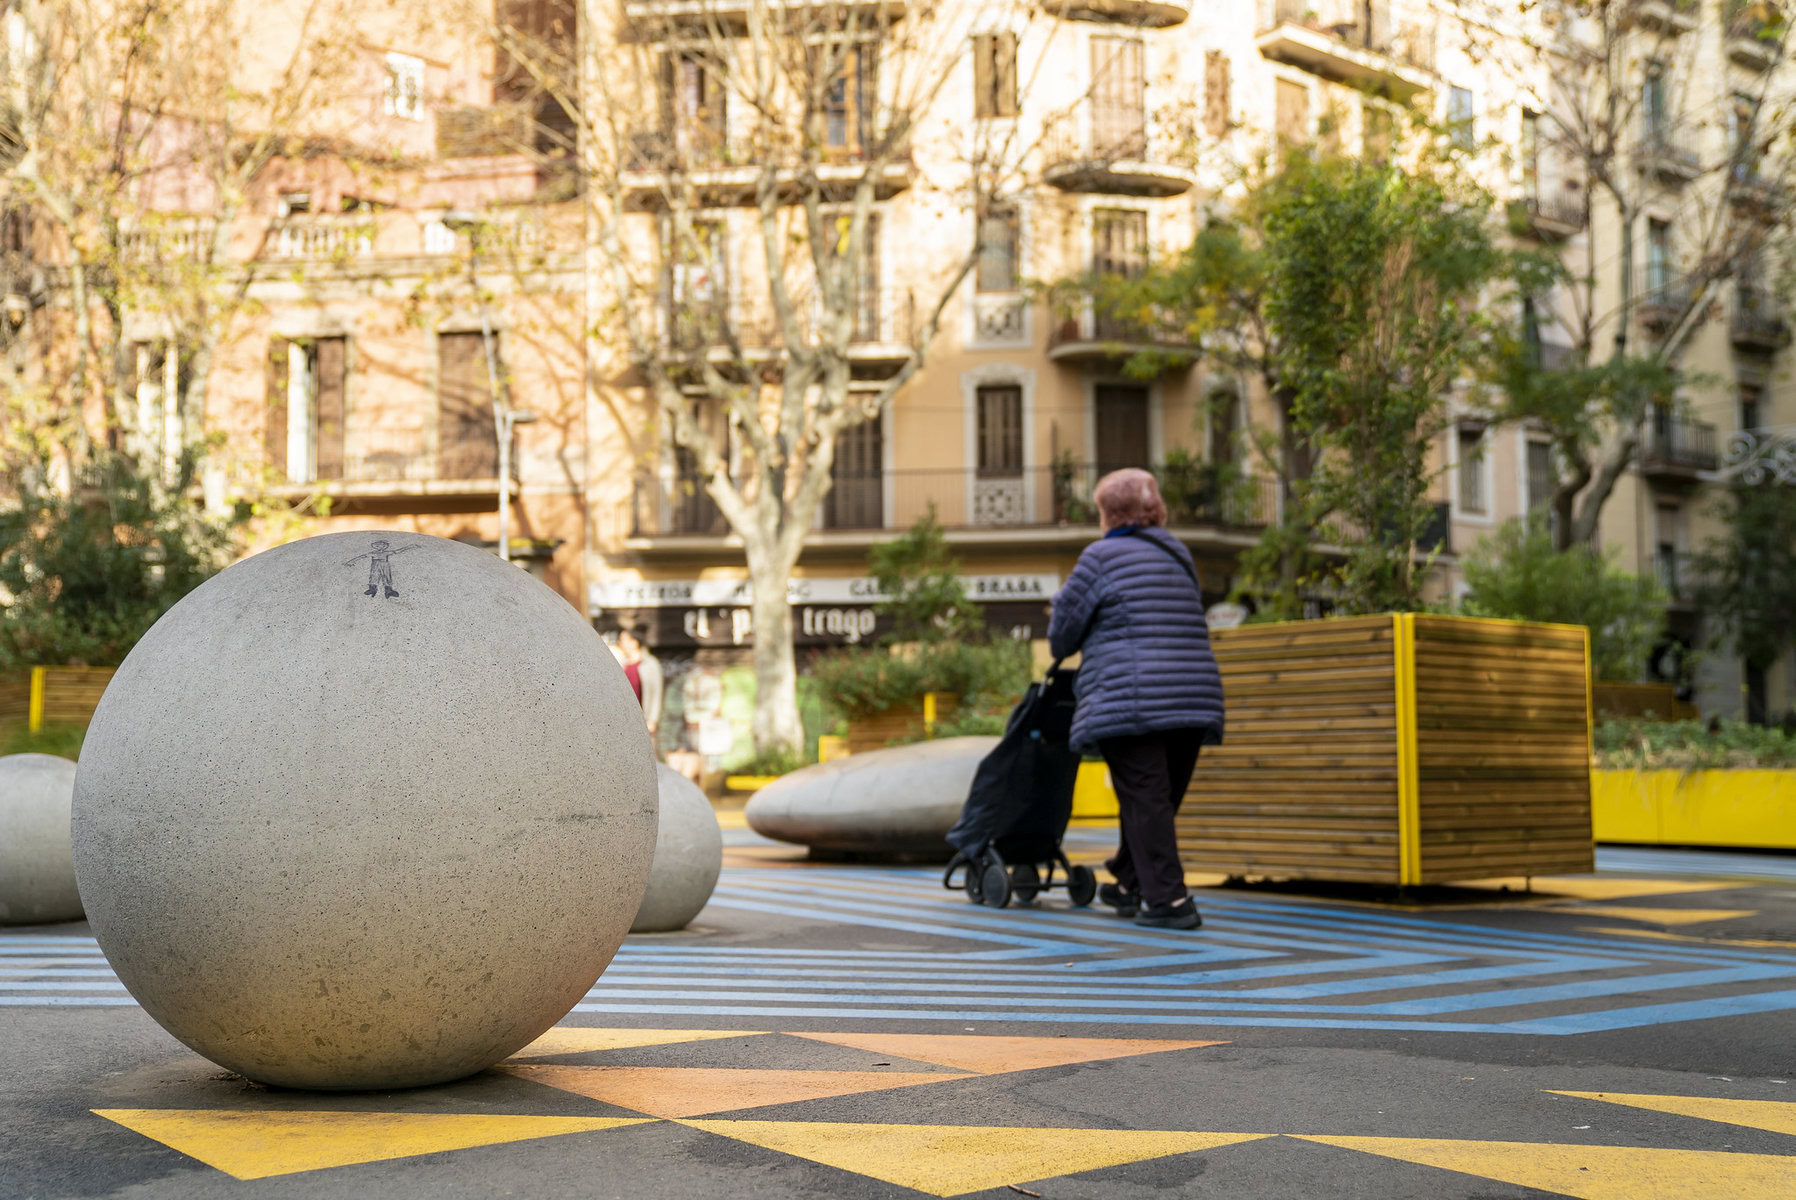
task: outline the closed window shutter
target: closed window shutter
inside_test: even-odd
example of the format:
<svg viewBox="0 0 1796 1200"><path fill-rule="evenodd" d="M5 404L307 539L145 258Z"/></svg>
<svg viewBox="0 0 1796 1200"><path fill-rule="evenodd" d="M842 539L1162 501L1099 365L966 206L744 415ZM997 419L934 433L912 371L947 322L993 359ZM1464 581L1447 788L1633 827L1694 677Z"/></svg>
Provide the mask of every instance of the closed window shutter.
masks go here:
<svg viewBox="0 0 1796 1200"><path fill-rule="evenodd" d="M1017 38L1012 32L995 35L994 56L995 115L1001 117L1015 117L1018 113Z"/></svg>
<svg viewBox="0 0 1796 1200"><path fill-rule="evenodd" d="M993 45L996 35L984 34L974 36L975 116L981 118L996 116L995 66Z"/></svg>
<svg viewBox="0 0 1796 1200"><path fill-rule="evenodd" d="M288 360L290 344L286 338L270 338L266 368L267 390L267 404L265 434L265 445L270 467L278 477L285 478L287 471L288 421Z"/></svg>
<svg viewBox="0 0 1796 1200"><path fill-rule="evenodd" d="M1220 138L1226 135L1229 129L1230 66L1228 59L1221 51L1211 50L1206 55L1205 89L1205 131L1212 137Z"/></svg>
<svg viewBox="0 0 1796 1200"><path fill-rule="evenodd" d="M319 479L338 479L343 475L346 377L346 339L339 337L319 338L315 343L314 375L316 394L315 400L317 421L316 474Z"/></svg>
<svg viewBox="0 0 1796 1200"><path fill-rule="evenodd" d="M977 392L978 448L978 471L986 476L1020 474L1022 466L1022 424L1021 419L1022 389L1013 385L979 387Z"/></svg>

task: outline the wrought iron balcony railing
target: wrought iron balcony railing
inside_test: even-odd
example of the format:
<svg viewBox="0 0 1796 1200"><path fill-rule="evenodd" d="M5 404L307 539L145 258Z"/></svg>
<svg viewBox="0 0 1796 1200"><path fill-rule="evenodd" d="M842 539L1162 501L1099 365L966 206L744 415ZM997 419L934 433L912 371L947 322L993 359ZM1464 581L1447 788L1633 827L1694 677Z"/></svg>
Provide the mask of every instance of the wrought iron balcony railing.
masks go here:
<svg viewBox="0 0 1796 1200"><path fill-rule="evenodd" d="M1707 423L1656 417L1650 425L1640 452L1642 470L1650 474L1689 474L1715 470L1719 465L1716 427Z"/></svg>
<svg viewBox="0 0 1796 1200"><path fill-rule="evenodd" d="M950 530L1096 527L1097 513L1090 496L1099 476L1123 464L1062 463L1054 466L1005 469L901 469L888 472L838 472L820 515L819 532L873 532L905 529L933 506L939 521ZM1261 528L1277 520L1279 485L1270 477L1236 477L1201 463L1156 467L1168 505L1168 524L1177 527L1210 526L1225 529ZM724 536L728 527L697 476L638 478L624 528L631 537Z"/></svg>

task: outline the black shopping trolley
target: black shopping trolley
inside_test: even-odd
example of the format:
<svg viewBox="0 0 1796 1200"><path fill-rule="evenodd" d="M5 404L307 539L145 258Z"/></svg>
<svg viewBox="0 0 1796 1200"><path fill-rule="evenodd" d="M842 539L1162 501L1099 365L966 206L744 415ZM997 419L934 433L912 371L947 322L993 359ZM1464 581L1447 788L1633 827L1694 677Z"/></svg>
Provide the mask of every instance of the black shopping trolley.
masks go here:
<svg viewBox="0 0 1796 1200"><path fill-rule="evenodd" d="M1070 864L1061 845L1070 816L1080 757L1069 745L1077 671L1062 669L1056 661L1040 682L1033 682L1015 709L997 746L979 764L959 821L946 836L956 852L943 877L944 888L964 888L970 901L1002 909L1014 898L1028 904L1042 891L1063 887L1074 906L1089 906L1098 890L1095 874L1089 867ZM956 883L955 873L964 870L964 877Z"/></svg>

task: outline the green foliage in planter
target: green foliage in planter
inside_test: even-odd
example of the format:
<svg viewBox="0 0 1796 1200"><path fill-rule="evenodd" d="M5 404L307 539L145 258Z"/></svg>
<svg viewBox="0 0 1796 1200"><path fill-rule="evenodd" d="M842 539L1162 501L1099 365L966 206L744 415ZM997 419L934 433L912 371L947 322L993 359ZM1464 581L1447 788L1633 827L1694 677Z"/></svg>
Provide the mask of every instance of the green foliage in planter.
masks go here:
<svg viewBox="0 0 1796 1200"><path fill-rule="evenodd" d="M1608 769L1796 769L1796 727L1766 727L1724 720L1712 734L1703 723L1695 721L1667 722L1630 719L1603 721L1596 726L1594 736L1598 765Z"/></svg>
<svg viewBox="0 0 1796 1200"><path fill-rule="evenodd" d="M1592 664L1597 677L1622 683L1637 679L1664 627L1667 594L1655 581L1632 574L1615 565L1609 557L1587 547L1556 550L1548 521L1538 516L1527 521L1509 521L1494 536L1480 541L1463 566L1468 589L1463 609L1468 615L1582 625L1590 630Z"/></svg>
<svg viewBox="0 0 1796 1200"><path fill-rule="evenodd" d="M732 774L750 776L778 776L790 773L808 765L805 757L786 748L777 747L770 750L758 752L733 768Z"/></svg>
<svg viewBox="0 0 1796 1200"><path fill-rule="evenodd" d="M0 723L0 757L26 753L47 754L77 761L83 743L87 726L78 724L46 724L37 732L31 732L26 721Z"/></svg>
<svg viewBox="0 0 1796 1200"><path fill-rule="evenodd" d="M1021 697L1034 668L1027 643L1000 638L986 642L957 641L888 646L839 651L818 657L811 674L832 704L850 718L872 716L899 705L918 701L927 692L957 694L963 711L976 712L998 706L1006 709Z"/></svg>
<svg viewBox="0 0 1796 1200"><path fill-rule="evenodd" d="M868 564L883 596L877 611L894 618L894 632L877 645L840 650L817 657L810 674L822 695L848 718L872 716L899 705L915 702L928 692L957 694L964 712L1010 706L1019 698L1033 671L1028 644L988 636L980 609L967 598L958 578L958 562L948 553L945 537L932 508L901 537L873 549Z"/></svg>

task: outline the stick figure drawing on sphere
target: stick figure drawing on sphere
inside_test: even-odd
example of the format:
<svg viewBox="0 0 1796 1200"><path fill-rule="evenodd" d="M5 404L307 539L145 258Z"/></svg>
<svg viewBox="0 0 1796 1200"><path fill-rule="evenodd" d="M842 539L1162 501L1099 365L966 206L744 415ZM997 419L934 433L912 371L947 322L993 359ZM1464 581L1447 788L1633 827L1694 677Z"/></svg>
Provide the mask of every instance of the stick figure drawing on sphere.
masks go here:
<svg viewBox="0 0 1796 1200"><path fill-rule="evenodd" d="M373 597L384 589L384 598L395 598L400 594L394 589L390 558L416 547L411 546L389 549L390 543L384 540L376 540L368 551L347 561L342 565L349 566L365 558L370 561L370 571L366 596Z"/></svg>

